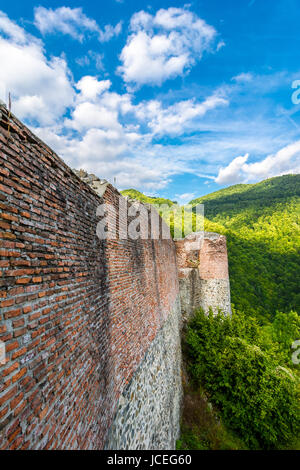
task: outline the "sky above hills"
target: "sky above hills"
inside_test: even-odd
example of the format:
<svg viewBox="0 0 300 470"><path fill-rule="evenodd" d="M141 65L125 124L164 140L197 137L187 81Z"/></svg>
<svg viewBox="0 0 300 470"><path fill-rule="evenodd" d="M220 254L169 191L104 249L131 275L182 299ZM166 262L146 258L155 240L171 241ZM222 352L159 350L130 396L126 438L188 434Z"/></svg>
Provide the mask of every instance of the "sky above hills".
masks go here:
<svg viewBox="0 0 300 470"><path fill-rule="evenodd" d="M70 1L66 3L51 1L37 3L30 0L9 2L0 1L0 98L7 103L9 90L12 97L12 111L59 154L71 167L83 168L113 182L121 189L132 187L151 195L159 195L184 203L194 198L232 184L254 182L286 173L300 173L300 32L300 6L298 0L204 0L191 2L155 0L148 2L142 0Z"/></svg>

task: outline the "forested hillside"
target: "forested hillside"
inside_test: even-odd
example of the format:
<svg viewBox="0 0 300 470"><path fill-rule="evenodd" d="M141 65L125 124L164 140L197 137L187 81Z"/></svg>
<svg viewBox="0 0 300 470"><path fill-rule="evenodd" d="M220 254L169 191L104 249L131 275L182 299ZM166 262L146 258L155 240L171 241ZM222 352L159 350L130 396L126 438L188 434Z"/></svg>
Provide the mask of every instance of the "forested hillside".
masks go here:
<svg viewBox="0 0 300 470"><path fill-rule="evenodd" d="M156 197L147 196L140 192L134 189L128 189L126 190L121 191L122 195L131 199L139 200L140 201L144 203L155 204L166 204L170 207L177 203L176 201L172 201L168 199Z"/></svg>
<svg viewBox="0 0 300 470"><path fill-rule="evenodd" d="M189 325L185 340L186 358L190 375L198 397L201 385L219 412L227 430L236 432L247 447L256 449L285 448L299 449L300 416L299 399L299 365L292 361L292 346L300 336L300 175L286 175L250 185L236 185L192 201L192 205L205 204L205 230L212 230L226 235L227 239L232 301L234 305L232 318L206 316L198 311ZM182 435L179 448L202 448L203 440L200 421L190 426L184 405ZM204 440L207 449L213 447L210 441ZM222 438L220 444L228 446L227 439ZM190 392L186 390L185 403Z"/></svg>

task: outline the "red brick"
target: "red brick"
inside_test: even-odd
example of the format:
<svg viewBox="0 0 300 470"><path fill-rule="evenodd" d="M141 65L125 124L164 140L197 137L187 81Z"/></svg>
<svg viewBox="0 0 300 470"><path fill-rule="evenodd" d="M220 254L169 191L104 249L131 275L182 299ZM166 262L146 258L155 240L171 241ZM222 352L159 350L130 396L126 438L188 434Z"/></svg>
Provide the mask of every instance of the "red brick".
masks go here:
<svg viewBox="0 0 300 470"><path fill-rule="evenodd" d="M10 374L14 371L19 368L19 363L15 363L11 365L6 369L2 371L2 375L5 376L9 375Z"/></svg>
<svg viewBox="0 0 300 470"><path fill-rule="evenodd" d="M14 304L14 299L8 299L3 301L2 301L0 305L1 305L2 308L7 307L8 307Z"/></svg>
<svg viewBox="0 0 300 470"><path fill-rule="evenodd" d="M30 283L31 279L32 278L21 278L17 279L16 283L19 284L26 284Z"/></svg>
<svg viewBox="0 0 300 470"><path fill-rule="evenodd" d="M18 381L26 374L27 370L27 368L25 367L23 368L16 374L12 377L12 382L14 383Z"/></svg>
<svg viewBox="0 0 300 470"><path fill-rule="evenodd" d="M12 401L11 399L10 406L10 407L12 410L20 403L24 396L23 393L20 393L20 394L16 396Z"/></svg>

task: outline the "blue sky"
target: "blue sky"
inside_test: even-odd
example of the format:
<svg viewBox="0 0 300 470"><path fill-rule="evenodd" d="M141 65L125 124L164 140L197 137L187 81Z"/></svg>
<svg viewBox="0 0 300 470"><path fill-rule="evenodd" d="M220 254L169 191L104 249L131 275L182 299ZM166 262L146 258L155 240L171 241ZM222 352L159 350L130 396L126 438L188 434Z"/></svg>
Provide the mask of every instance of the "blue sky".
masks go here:
<svg viewBox="0 0 300 470"><path fill-rule="evenodd" d="M123 0L54 2L46 1L39 3L28 1L4 2L0 0L0 99L7 101L8 91L12 92L12 111L47 143L72 167L85 169L111 181L115 178L119 189L133 187L147 194L160 195L184 203L193 198L232 184L254 182L282 174L300 172L300 92L300 64L300 9L298 0L204 0L187 3L180 1L143 1Z"/></svg>

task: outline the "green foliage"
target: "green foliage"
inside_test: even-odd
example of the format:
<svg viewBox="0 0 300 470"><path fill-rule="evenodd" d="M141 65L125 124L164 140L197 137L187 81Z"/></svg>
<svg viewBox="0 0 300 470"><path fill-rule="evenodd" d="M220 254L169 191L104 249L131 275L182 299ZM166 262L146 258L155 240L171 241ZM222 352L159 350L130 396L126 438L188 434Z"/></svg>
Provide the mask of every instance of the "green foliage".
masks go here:
<svg viewBox="0 0 300 470"><path fill-rule="evenodd" d="M215 205L218 204L220 206L217 210L218 213L222 211L221 207L228 205L232 211L233 204L242 202L247 207L252 206L255 200L257 206L258 205L262 204L262 206L273 205L274 201L286 200L286 197L300 196L300 189L299 185L300 175L291 175L293 174L268 179L256 184L242 184L234 185L199 198L192 200L189 204L194 204L205 203L211 200Z"/></svg>
<svg viewBox="0 0 300 470"><path fill-rule="evenodd" d="M186 429L182 429L181 437L176 443L176 450L210 450L210 449L209 445L204 441L204 443L198 435L197 429L193 429L187 428Z"/></svg>
<svg viewBox="0 0 300 470"><path fill-rule="evenodd" d="M184 383L184 395L181 428L181 435L176 446L178 450L239 450L247 448L243 442L231 431L223 424L220 415L208 401L205 391L198 387L194 388L192 382Z"/></svg>
<svg viewBox="0 0 300 470"><path fill-rule="evenodd" d="M300 319L299 315L295 312L292 311L288 313L277 312L277 313L272 323L268 326L264 327L263 331L269 335L269 339L272 343L277 345L277 355L281 363L293 367L291 361L291 347L295 340L300 339Z"/></svg>
<svg viewBox="0 0 300 470"><path fill-rule="evenodd" d="M171 236L174 238L181 238L193 231L195 231L195 217L192 212L192 208L188 208L185 206L178 205L176 201L172 201L168 199L146 196L142 193L133 189L121 191L121 194L132 199L138 200L143 203L153 204L156 208L162 218L170 228Z"/></svg>
<svg viewBox="0 0 300 470"><path fill-rule="evenodd" d="M292 441L300 432L299 383L295 374L289 369L280 365L280 356L278 344L284 345L286 338L286 334L270 347L269 337L259 326L257 320L234 311L232 317L226 317L221 313L215 316L211 312L208 316L199 310L189 324L186 336L190 364L189 369L192 376L196 383L203 384L210 395L213 402L221 411L224 422L243 439L250 448L261 448L265 449L278 448L282 445ZM273 332L278 331L275 326Z"/></svg>
<svg viewBox="0 0 300 470"><path fill-rule="evenodd" d="M147 196L140 192L134 189L129 189L121 191L121 194L130 198L131 199L139 200L141 202L150 204L159 205L163 204L168 206L170 207L178 203L175 201L171 201L170 199L155 197Z"/></svg>

